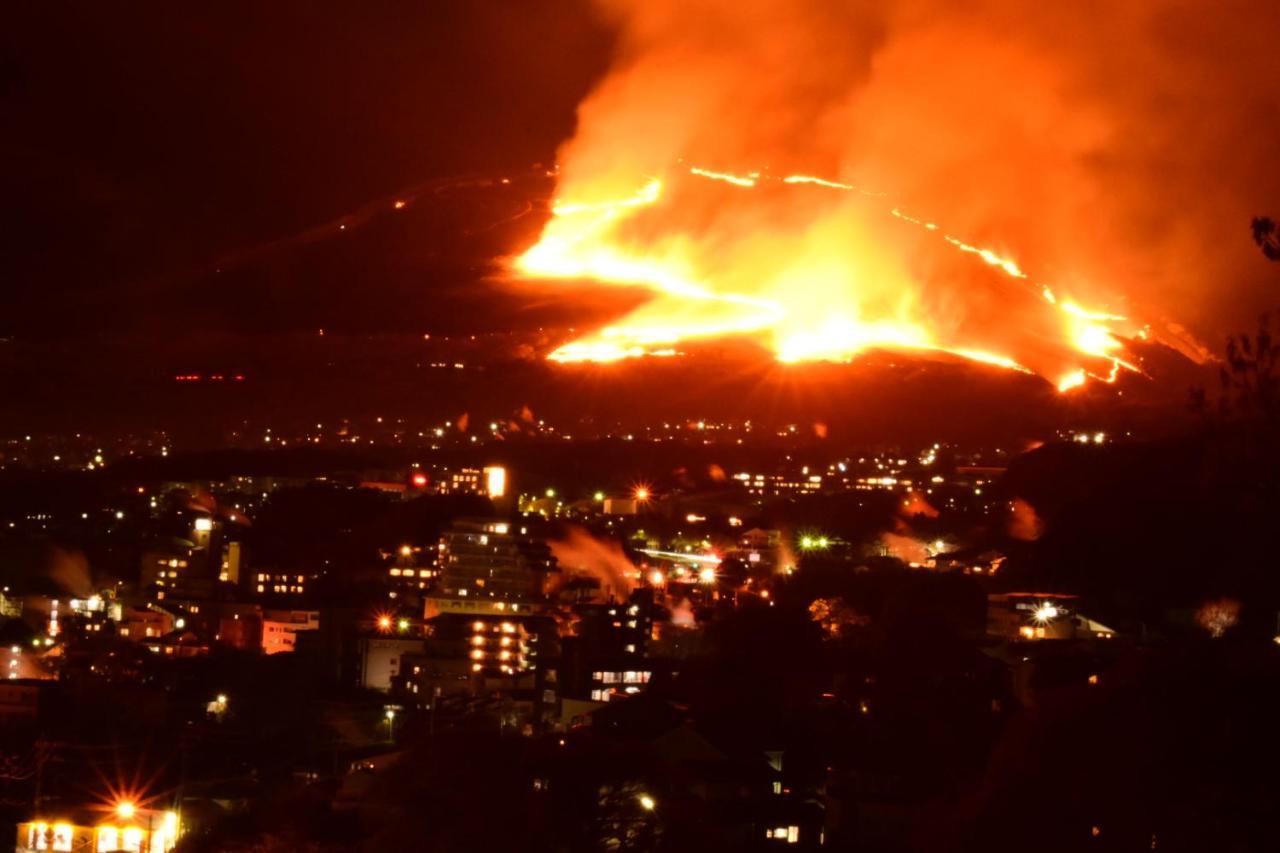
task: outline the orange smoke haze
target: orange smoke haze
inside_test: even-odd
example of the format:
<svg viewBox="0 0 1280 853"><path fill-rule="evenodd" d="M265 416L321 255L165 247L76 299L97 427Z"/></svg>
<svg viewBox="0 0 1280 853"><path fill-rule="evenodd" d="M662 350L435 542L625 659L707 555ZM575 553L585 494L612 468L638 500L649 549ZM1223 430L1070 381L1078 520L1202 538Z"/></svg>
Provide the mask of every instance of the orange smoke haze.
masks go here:
<svg viewBox="0 0 1280 853"><path fill-rule="evenodd" d="M913 490L907 493L900 508L899 513L903 518L911 518L921 516L929 518L936 518L939 514L938 510L930 504L920 492Z"/></svg>
<svg viewBox="0 0 1280 853"><path fill-rule="evenodd" d="M625 598L634 585L638 572L633 563L626 557L618 541L596 538L582 528L571 527L563 540L550 540L548 544L560 567L567 574L585 574L601 581L601 591L606 597Z"/></svg>
<svg viewBox="0 0 1280 853"><path fill-rule="evenodd" d="M72 596L87 597L93 593L91 573L87 559L83 552L65 550L55 547L50 551L47 575L65 591Z"/></svg>
<svg viewBox="0 0 1280 853"><path fill-rule="evenodd" d="M1011 538L1024 541L1034 541L1039 539L1043 533L1045 525L1033 506L1022 498L1017 498L1011 503L1010 516L1008 521L1007 532Z"/></svg>
<svg viewBox="0 0 1280 853"><path fill-rule="evenodd" d="M1197 5L1167 0L1038 5L992 0L959 6L928 0L876 4L759 0L601 0L601 8L621 34L612 68L579 108L578 134L563 146L554 212L539 242L515 262L519 274L534 279L583 279L646 290L651 298L615 324L564 346L551 356L564 362L675 354L682 342L727 335L748 336L784 361L849 360L868 348L918 349L1038 373L1065 391L1143 368L1126 344L1136 338L1163 343L1201 361L1208 354L1187 329L1215 336L1253 314L1269 272L1247 237L1249 216L1272 209L1280 197L1280 171L1273 168L1280 83L1273 59L1278 24L1241 0Z"/></svg>
<svg viewBox="0 0 1280 853"><path fill-rule="evenodd" d="M880 535L882 543L886 551L892 556L909 564L921 565L927 562L932 556L927 546L922 542L908 535L886 531Z"/></svg>

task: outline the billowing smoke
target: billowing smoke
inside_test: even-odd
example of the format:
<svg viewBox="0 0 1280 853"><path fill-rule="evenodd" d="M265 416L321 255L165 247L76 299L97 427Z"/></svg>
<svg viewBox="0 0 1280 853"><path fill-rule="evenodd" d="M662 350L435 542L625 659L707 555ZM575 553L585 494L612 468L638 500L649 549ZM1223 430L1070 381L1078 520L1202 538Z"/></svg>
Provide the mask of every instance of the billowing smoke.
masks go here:
<svg viewBox="0 0 1280 853"><path fill-rule="evenodd" d="M90 596L94 589L88 562L84 554L79 551L68 551L55 547L50 551L47 573L49 578L70 595L83 598Z"/></svg>
<svg viewBox="0 0 1280 853"><path fill-rule="evenodd" d="M923 565L932 558L927 544L909 535L886 531L881 534L881 541L886 551L892 556L910 565Z"/></svg>
<svg viewBox="0 0 1280 853"><path fill-rule="evenodd" d="M626 557L618 541L597 539L581 527L571 527L563 540L553 540L548 543L562 571L569 575L577 574L589 576L600 580L602 593L607 597L625 598L634 586L637 573L635 565Z"/></svg>
<svg viewBox="0 0 1280 853"><path fill-rule="evenodd" d="M906 495L898 513L905 518L923 517L930 518L936 518L940 514L919 491L911 490Z"/></svg>
<svg viewBox="0 0 1280 853"><path fill-rule="evenodd" d="M1275 168L1275 141L1280 138L1280 78L1274 57L1280 42L1280 17L1241 0L1208 3L1156 0L1029 4L1015 0L839 2L828 0L600 0L602 11L621 33L612 68L580 107L578 134L561 149L559 198L588 204L634 196L647 177L687 175L690 164L763 178L754 190L695 179L664 185L662 213L630 221L610 239L636 256L663 258L667 270L690 270L717 291L786 301L787 318L769 327L774 351L805 357L806 329L851 339L926 341L999 353L1071 385L1104 367L1065 358L1064 349L1096 353L1107 332L1063 326L1065 317L1046 310L1039 285L1134 321L1122 336L1150 323L1152 336L1191 354L1204 353L1183 326L1212 344L1274 299L1274 276L1248 237L1250 216L1280 207L1280 169ZM626 318L627 326L660 343L670 324L703 329L759 330L759 303L674 299L669 292ZM1030 278L1013 281L967 254L937 248L943 231L1015 259ZM766 184L766 178L795 174L820 175L888 196L889 201L857 191L835 192L819 184ZM939 233L913 227L887 214L887 205L941 225ZM769 201L743 201L751 192Z"/></svg>
<svg viewBox="0 0 1280 853"><path fill-rule="evenodd" d="M688 599L681 599L671 611L671 623L676 626L686 628L691 628L695 626L696 622L695 615L691 604Z"/></svg>
<svg viewBox="0 0 1280 853"><path fill-rule="evenodd" d="M1043 533L1045 525L1042 519L1031 504L1022 498L1015 498L1011 505L1007 528L1008 535L1014 539L1025 541L1037 541Z"/></svg>

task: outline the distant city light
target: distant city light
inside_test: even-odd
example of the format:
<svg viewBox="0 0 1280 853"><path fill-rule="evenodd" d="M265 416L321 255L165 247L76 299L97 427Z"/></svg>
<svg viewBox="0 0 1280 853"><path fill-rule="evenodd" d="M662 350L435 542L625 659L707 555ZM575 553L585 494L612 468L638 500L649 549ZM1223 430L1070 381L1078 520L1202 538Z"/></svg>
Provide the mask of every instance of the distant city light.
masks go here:
<svg viewBox="0 0 1280 853"><path fill-rule="evenodd" d="M713 584L716 582L717 574L715 568L710 566L708 566L699 570L698 576L701 583L706 584Z"/></svg>
<svg viewBox="0 0 1280 853"><path fill-rule="evenodd" d="M648 501L651 496L651 491L648 486L640 485L633 490L633 496L636 501L643 502Z"/></svg>
<svg viewBox="0 0 1280 853"><path fill-rule="evenodd" d="M642 808L648 811L653 811L656 806L656 802L651 796L644 794L639 796L639 802Z"/></svg>

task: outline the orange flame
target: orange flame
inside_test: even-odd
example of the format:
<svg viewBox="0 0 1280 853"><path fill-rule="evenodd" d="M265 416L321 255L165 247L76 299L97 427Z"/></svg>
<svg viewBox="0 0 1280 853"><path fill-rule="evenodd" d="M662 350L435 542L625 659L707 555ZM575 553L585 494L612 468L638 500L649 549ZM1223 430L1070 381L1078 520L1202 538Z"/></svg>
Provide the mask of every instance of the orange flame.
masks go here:
<svg viewBox="0 0 1280 853"><path fill-rule="evenodd" d="M869 245L850 245L859 235L850 232L843 216L807 216L800 234L790 224L727 247L713 247L682 233L633 227L641 214L668 202L663 179L653 178L629 195L616 199L553 203L553 214L538 243L515 261L517 273L532 279L587 279L613 285L646 287L655 297L616 325L560 347L548 357L556 362L607 362L636 357L677 355L674 346L685 341L735 335L756 337L784 364L813 360L848 361L871 347L946 353L973 361L1029 373L1058 372L1057 387L1062 393L1081 386L1090 378L1114 383L1121 368L1140 373L1139 367L1115 354L1124 348L1119 329L1134 337L1142 330L1120 315L1085 309L1072 300L1059 300L1048 286L1029 289L1057 314L1055 339L1036 348L1033 367L1012 356L949 334L946 325L926 316L912 282L900 265ZM790 175L777 180L754 172L743 175L692 167L689 175L745 189L758 189L764 184L811 185L840 192L876 195L846 183L808 175ZM944 242L1022 283L1030 278L1015 260L941 232ZM891 217L939 233L938 225L891 208ZM718 263L707 254L712 248L737 254L729 264ZM1087 369L1091 360L1109 363L1105 376Z"/></svg>

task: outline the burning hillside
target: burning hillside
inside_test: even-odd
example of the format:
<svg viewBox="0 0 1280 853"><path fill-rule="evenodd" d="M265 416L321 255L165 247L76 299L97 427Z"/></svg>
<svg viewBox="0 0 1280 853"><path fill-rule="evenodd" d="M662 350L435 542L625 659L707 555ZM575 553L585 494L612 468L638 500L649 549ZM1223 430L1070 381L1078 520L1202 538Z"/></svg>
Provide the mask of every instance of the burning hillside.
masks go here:
<svg viewBox="0 0 1280 853"><path fill-rule="evenodd" d="M967 27L963 13L926 1L888 10L817 2L605 4L621 28L621 48L612 70L581 106L579 133L561 149L558 193L540 240L514 263L526 279L574 279L645 290L649 300L614 323L555 350L553 361L598 361L675 354L692 341L731 336L749 339L785 362L850 360L874 348L958 357L1043 376L1062 391L1144 370L1135 341L1157 342L1202 362L1208 353L1173 317L1202 305L1186 295L1195 277L1233 266L1250 248L1204 244L1220 227L1180 220L1150 225L1169 192L1163 186L1120 187L1112 171L1140 154L1127 131L1160 91L1159 70L1203 47L1178 44L1148 58L1140 83L1104 88L1103 78L1131 59L1110 42L1156 24L1134 3L1102 20L1068 11L1042 13L1058 21L1030 20L1018 4L984 3L1004 29ZM1067 56L1060 34L1087 25L1111 36L1092 52ZM1191 181L1209 143L1190 134L1169 155ZM1204 196L1204 213L1239 201L1239 179ZM1186 130L1165 119L1148 129L1171 142ZM1233 106L1215 105L1226 119Z"/></svg>

